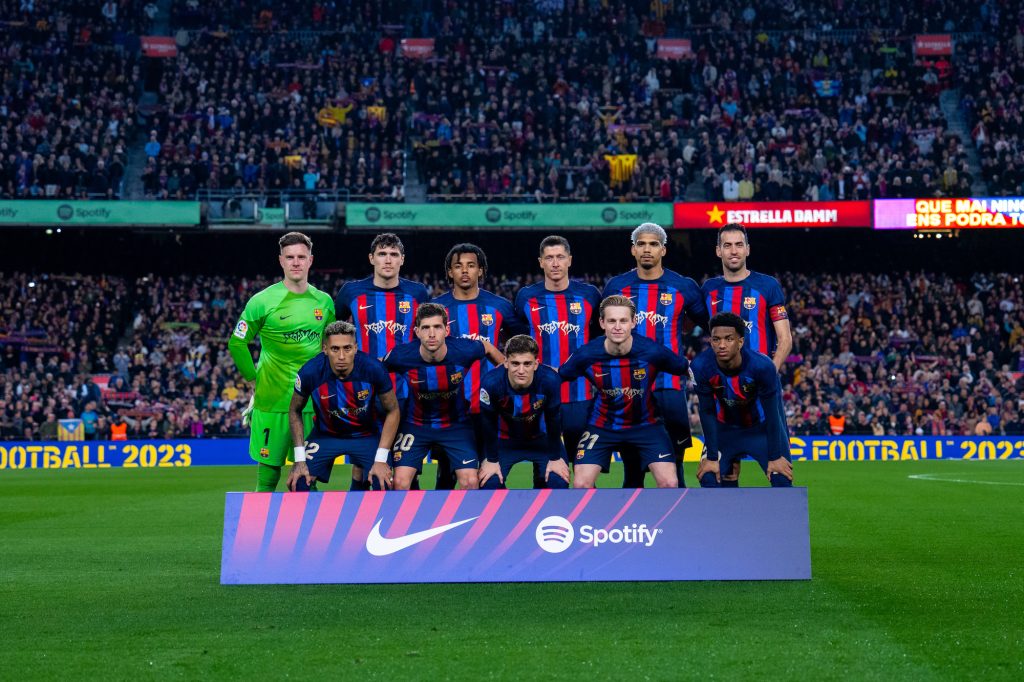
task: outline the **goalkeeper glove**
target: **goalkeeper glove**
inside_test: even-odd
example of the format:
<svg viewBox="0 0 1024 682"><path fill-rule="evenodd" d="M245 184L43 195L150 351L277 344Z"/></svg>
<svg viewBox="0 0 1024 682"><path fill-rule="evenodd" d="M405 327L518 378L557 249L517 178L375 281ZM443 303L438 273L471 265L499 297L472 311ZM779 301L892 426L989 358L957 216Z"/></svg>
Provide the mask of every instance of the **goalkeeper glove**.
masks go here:
<svg viewBox="0 0 1024 682"><path fill-rule="evenodd" d="M252 413L254 409L254 403L255 397L254 392L250 399L246 408L242 410L241 414L242 418L242 424L244 428L250 426Z"/></svg>

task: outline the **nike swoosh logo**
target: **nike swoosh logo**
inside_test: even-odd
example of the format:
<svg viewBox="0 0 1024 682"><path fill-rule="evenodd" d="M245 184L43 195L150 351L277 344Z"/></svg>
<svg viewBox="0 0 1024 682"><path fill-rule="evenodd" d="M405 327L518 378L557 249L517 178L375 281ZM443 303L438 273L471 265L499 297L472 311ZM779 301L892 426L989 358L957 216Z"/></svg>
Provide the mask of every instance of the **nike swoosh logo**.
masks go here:
<svg viewBox="0 0 1024 682"><path fill-rule="evenodd" d="M366 550L373 556L386 556L398 552L442 534L457 527L472 521L479 517L473 517L464 520L414 533L393 538L386 538L381 535L380 529L383 519L378 520L366 540Z"/></svg>
<svg viewBox="0 0 1024 682"><path fill-rule="evenodd" d="M419 384L426 383L426 381L424 380L418 380L420 381L414 380L410 380L410 383L415 384Z"/></svg>
<svg viewBox="0 0 1024 682"><path fill-rule="evenodd" d="M358 308L360 310L365 310L374 307L373 305L369 305L365 306L359 305Z"/></svg>
<svg viewBox="0 0 1024 682"><path fill-rule="evenodd" d="M671 456L671 453L667 453L669 454L663 454L659 455L659 459L662 459Z"/></svg>
<svg viewBox="0 0 1024 682"><path fill-rule="evenodd" d="M281 320L285 320L289 318L294 315L288 315L286 316L279 316L280 321Z"/></svg>
<svg viewBox="0 0 1024 682"><path fill-rule="evenodd" d="M542 306L540 307L531 307L531 311L535 312L540 310L544 308L546 306Z"/></svg>
<svg viewBox="0 0 1024 682"><path fill-rule="evenodd" d="M462 460L462 464L468 464L476 462L478 460L472 459L468 460Z"/></svg>
<svg viewBox="0 0 1024 682"><path fill-rule="evenodd" d="M598 374L595 374L595 377L600 377L607 376L611 373L602 373Z"/></svg>

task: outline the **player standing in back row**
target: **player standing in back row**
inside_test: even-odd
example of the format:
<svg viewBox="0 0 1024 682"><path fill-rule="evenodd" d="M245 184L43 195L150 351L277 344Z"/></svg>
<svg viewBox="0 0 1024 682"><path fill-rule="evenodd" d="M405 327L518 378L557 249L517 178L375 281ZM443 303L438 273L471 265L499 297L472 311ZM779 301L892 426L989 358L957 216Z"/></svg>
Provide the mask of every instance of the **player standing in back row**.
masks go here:
<svg viewBox="0 0 1024 682"><path fill-rule="evenodd" d="M599 291L592 285L569 279L572 258L569 242L561 236L547 236L540 244L539 262L544 275L544 281L519 289L514 306L520 330L530 335L538 344L540 362L557 370L577 350L586 344L598 329L596 312L601 300ZM562 404L561 413L564 444L567 450L574 448L585 429L594 394L593 388L584 377L562 384ZM535 470L534 487L544 487L543 472Z"/></svg>
<svg viewBox="0 0 1024 682"><path fill-rule="evenodd" d="M392 233L383 233L376 236L371 244L369 258L374 273L367 278L348 282L341 287L335 301L340 320L351 320L355 327L358 350L381 361L396 345L413 341L414 322L418 306L429 299L425 285L399 277L405 258L404 245L398 236ZM353 466L350 490L367 490L369 482L363 480L364 472L357 466ZM401 403L407 395L407 387L392 373L397 398Z"/></svg>
<svg viewBox="0 0 1024 682"><path fill-rule="evenodd" d="M783 289L776 278L747 269L747 263L750 253L750 246L746 228L739 223L729 223L720 228L715 253L722 260L723 275L708 279L701 287L710 316L725 312L736 314L744 321L747 331L745 344L748 349L768 356L780 373L793 347L792 336ZM735 469L722 475L724 481L736 481L739 476L739 463L737 460ZM782 409L780 400L777 405Z"/></svg>
<svg viewBox="0 0 1024 682"><path fill-rule="evenodd" d="M489 291L480 288L480 284L487 271L487 259L483 250L474 244L460 243L451 248L445 259L445 271L451 286L451 290L434 298L432 302L442 305L448 312L448 336L476 340L486 340L495 347L501 347L501 338L510 336L507 331L514 322L514 312L510 301ZM477 428L480 412L480 389L482 376L496 367L486 358L472 366L464 383L467 398L470 402L470 416ZM446 457L437 459L438 473L435 489L452 489L455 484Z"/></svg>
<svg viewBox="0 0 1024 682"><path fill-rule="evenodd" d="M685 353L682 342L686 320L697 325L706 326L708 315L700 288L693 279L664 268L663 259L666 253L667 234L661 226L654 223L643 223L633 231L631 253L638 264L635 269L612 278L605 287L602 296L620 295L633 300L637 308L635 333L662 344L680 356ZM655 399L673 444L680 487L685 487L683 476L683 456L691 441L685 377L664 373L659 376L655 385ZM644 471L636 459L624 459L625 470L623 487L643 487Z"/></svg>
<svg viewBox="0 0 1024 682"><path fill-rule="evenodd" d="M228 341L228 349L241 375L255 384L250 421L249 455L258 463L257 492L273 492L280 480L281 469L293 448L288 423L288 413L296 373L306 362L320 352L324 327L335 320L335 308L330 296L309 284L308 277L313 260L311 240L304 234L292 231L279 239L279 262L284 274L283 280L250 297ZM260 336L261 350L258 365L254 362L248 346L256 336ZM304 413L304 426L306 435L312 429L312 405Z"/></svg>

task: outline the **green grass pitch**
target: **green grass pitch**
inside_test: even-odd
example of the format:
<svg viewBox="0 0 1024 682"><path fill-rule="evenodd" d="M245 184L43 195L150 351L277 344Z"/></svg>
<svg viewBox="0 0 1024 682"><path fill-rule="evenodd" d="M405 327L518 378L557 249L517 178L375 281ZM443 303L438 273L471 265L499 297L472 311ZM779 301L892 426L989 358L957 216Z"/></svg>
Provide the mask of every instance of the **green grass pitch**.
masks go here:
<svg viewBox="0 0 1024 682"><path fill-rule="evenodd" d="M1024 679L1024 462L797 463L798 483L809 487L814 579L806 582L536 584L222 587L219 578L224 491L250 489L256 470L245 467L205 467L180 470L0 471L0 623L4 637L0 677L11 679L285 678L318 679L666 679ZM748 484L756 477L753 464L743 473ZM347 482L347 472L339 469L336 481Z"/></svg>

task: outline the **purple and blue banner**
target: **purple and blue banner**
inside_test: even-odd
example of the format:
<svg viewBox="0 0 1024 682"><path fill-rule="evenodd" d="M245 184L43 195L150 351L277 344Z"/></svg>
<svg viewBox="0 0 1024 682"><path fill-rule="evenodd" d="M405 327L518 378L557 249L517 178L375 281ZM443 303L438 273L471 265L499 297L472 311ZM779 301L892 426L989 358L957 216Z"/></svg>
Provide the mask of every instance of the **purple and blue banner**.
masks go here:
<svg viewBox="0 0 1024 682"><path fill-rule="evenodd" d="M791 436L790 442L792 461L900 461L929 460L975 460L1024 459L1024 436L854 436Z"/></svg>
<svg viewBox="0 0 1024 682"><path fill-rule="evenodd" d="M964 198L923 198L879 199L873 201L873 225L875 230L892 229L940 229L981 229L1018 228L1024 226L1024 197L968 197Z"/></svg>
<svg viewBox="0 0 1024 682"><path fill-rule="evenodd" d="M221 578L223 584L274 584L357 583L740 580L810 579L811 573L807 493L806 488L773 488L723 490L679 489L624 489L282 493L228 493L226 499Z"/></svg>
<svg viewBox="0 0 1024 682"><path fill-rule="evenodd" d="M223 439L100 441L24 441L0 442L0 469L97 469L122 468L168 468L215 465L253 464L248 452L248 439L231 438Z"/></svg>
<svg viewBox="0 0 1024 682"><path fill-rule="evenodd" d="M60 469L169 468L214 465L251 465L252 461L248 454L248 438L220 439L113 441L0 441L0 471L7 469ZM949 459L975 460L1024 459L1024 436L965 437L959 436L791 436L791 450L793 461L892 461ZM702 443L696 436L694 446L687 451L686 461L694 462L699 459ZM338 463L345 463L345 457L338 457Z"/></svg>

